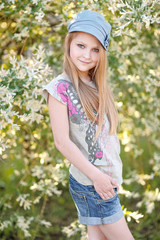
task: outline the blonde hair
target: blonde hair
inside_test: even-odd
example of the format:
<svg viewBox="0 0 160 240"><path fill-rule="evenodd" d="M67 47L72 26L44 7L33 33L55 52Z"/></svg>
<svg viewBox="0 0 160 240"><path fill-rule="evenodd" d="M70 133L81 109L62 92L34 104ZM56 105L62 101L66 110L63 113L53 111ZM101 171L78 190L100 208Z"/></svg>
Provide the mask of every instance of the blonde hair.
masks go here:
<svg viewBox="0 0 160 240"><path fill-rule="evenodd" d="M75 88L87 117L91 122L95 122L98 124L98 128L96 132L95 140L97 139L102 129L104 121L104 115L106 114L110 123L110 127L109 134L111 135L115 133L117 128L118 122L118 113L114 102L114 98L112 93L107 83L106 78L106 66L108 63L105 52L104 48L101 46L99 50L100 57L98 62L95 68L89 70L89 74L91 78L95 83L97 90L88 85L83 82L80 78L76 67L72 61L70 57L70 45L73 38L77 36L78 32L72 32L67 34L64 45L65 50L64 57L64 61L63 65L65 73L66 73L72 82Z"/></svg>

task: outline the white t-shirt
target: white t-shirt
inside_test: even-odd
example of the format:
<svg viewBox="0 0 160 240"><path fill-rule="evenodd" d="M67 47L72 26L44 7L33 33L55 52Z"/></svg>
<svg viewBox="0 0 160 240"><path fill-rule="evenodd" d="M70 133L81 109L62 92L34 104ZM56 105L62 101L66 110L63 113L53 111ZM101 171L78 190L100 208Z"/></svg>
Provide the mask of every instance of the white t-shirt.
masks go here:
<svg viewBox="0 0 160 240"><path fill-rule="evenodd" d="M69 126L69 130L70 138L76 145L80 150L85 157L89 161L102 171L110 176L115 180L118 185L121 185L123 181L122 176L122 162L120 156L120 145L119 140L116 133L113 135L109 135L109 128L110 124L106 115L101 133L95 143L93 138L96 132L97 128L97 124L95 123L93 124L88 120L80 102L80 100L72 83L68 76L64 72L52 80L50 83L43 87L43 95L47 102L48 99L48 93L64 104L68 106ZM69 171L76 180L80 183L84 185L93 185L93 182L82 172L73 165L71 164ZM85 83L93 86L91 87L96 87L93 81Z"/></svg>

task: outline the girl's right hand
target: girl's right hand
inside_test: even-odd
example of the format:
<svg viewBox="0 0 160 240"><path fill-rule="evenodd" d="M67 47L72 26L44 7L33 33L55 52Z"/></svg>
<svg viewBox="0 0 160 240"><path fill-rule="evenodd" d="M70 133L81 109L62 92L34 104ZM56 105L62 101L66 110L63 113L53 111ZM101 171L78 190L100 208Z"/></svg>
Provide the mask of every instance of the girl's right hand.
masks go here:
<svg viewBox="0 0 160 240"><path fill-rule="evenodd" d="M109 176L108 175L101 172L96 176L96 177L94 181L93 182L96 192L100 195L102 199L105 199L113 197L115 194L113 187L113 185L118 188L119 187L117 183Z"/></svg>

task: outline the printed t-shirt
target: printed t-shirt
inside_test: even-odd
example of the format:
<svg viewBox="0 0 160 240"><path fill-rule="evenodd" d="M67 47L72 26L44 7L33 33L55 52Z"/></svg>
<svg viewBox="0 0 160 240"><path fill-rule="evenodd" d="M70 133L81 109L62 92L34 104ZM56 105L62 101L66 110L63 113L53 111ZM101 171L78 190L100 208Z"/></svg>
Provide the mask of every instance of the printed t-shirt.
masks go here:
<svg viewBox="0 0 160 240"><path fill-rule="evenodd" d="M77 93L71 81L65 72L64 72L55 78L49 83L43 87L43 95L46 101L48 101L48 95L50 94L62 103L68 107L69 127L69 133L71 141L77 146L85 157L93 164L103 172L111 176L115 180L118 185L121 185L123 181L122 176L122 162L120 156L120 143L116 133L112 135L109 135L109 130L110 124L107 115L105 115L104 122L101 133L94 144L94 136L96 132L97 128L97 124L92 122L88 120L84 111ZM80 183L84 185L93 185L93 182L81 171L72 164L71 163L69 170L73 177ZM95 83L93 81L85 83L91 86L96 88Z"/></svg>

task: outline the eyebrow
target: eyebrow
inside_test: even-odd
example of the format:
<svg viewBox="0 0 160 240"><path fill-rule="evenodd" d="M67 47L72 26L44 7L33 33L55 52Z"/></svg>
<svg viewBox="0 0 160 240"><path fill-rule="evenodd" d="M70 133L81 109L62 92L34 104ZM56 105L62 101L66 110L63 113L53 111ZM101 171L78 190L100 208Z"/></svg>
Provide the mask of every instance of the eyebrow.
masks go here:
<svg viewBox="0 0 160 240"><path fill-rule="evenodd" d="M86 44L82 41L76 41L76 42L84 45L88 45ZM99 48L99 46L95 45L97 46L92 47L95 48Z"/></svg>

